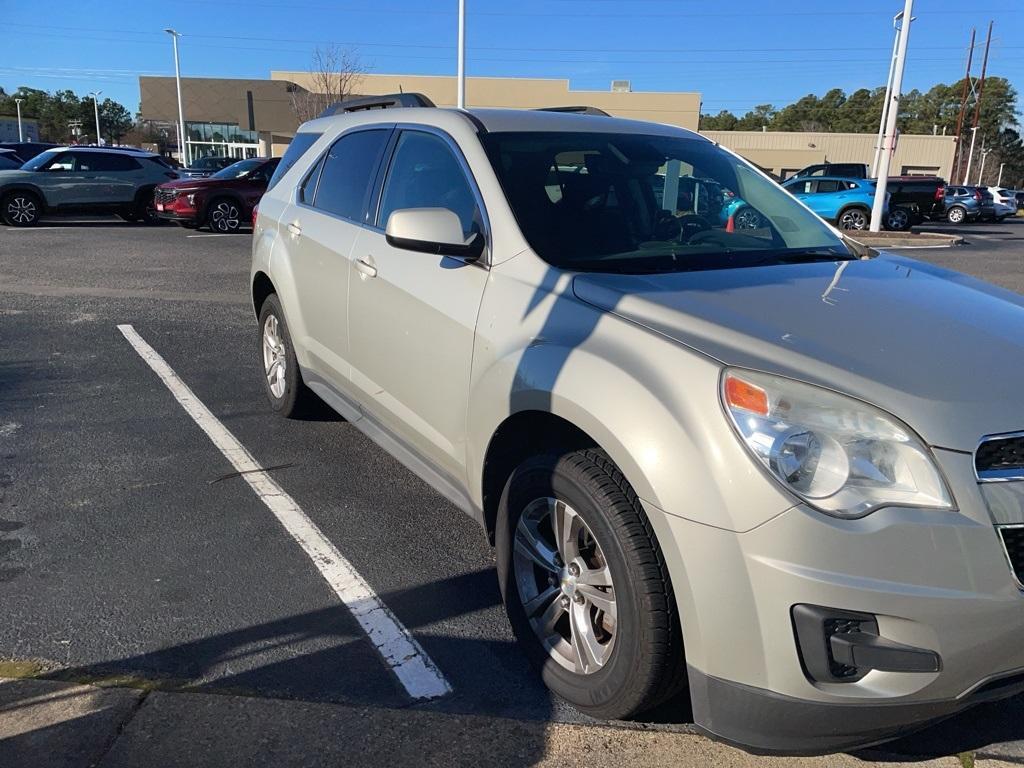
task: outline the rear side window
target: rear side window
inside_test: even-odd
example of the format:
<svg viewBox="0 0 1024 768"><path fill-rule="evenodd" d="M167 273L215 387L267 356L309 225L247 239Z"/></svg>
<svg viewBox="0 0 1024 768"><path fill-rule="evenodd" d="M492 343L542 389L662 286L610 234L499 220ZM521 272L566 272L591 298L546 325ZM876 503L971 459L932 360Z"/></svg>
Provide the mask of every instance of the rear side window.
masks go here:
<svg viewBox="0 0 1024 768"><path fill-rule="evenodd" d="M318 133L298 133L292 140L269 182L268 190L274 187L279 180L305 153L322 134Z"/></svg>
<svg viewBox="0 0 1024 768"><path fill-rule="evenodd" d="M366 201L373 182L380 158L391 134L390 128L367 130L346 134L333 144L323 161L323 167L313 205L319 210L358 222L362 221Z"/></svg>
<svg viewBox="0 0 1024 768"><path fill-rule="evenodd" d="M79 170L97 172L128 172L137 170L141 167L136 160L123 154L99 152L81 153L77 155Z"/></svg>
<svg viewBox="0 0 1024 768"><path fill-rule="evenodd" d="M819 193L830 193L839 191L840 187L840 182L836 180L822 180L818 182L817 191Z"/></svg>

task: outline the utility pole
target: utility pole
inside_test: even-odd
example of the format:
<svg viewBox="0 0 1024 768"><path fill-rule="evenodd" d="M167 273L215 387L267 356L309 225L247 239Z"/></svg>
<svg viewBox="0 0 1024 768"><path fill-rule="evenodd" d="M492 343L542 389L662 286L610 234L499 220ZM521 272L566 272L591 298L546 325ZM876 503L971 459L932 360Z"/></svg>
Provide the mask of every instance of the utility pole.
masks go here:
<svg viewBox="0 0 1024 768"><path fill-rule="evenodd" d="M961 166L962 162L962 151L963 137L962 133L968 98L970 82L970 75L973 59L973 51L975 46L976 34L976 29L972 27L971 40L968 56L965 76L963 85L961 103L960 109L958 114L956 132L956 150L951 177L955 177Z"/></svg>
<svg viewBox="0 0 1024 768"><path fill-rule="evenodd" d="M17 113L17 118L19 143L24 141L23 134L22 126L21 109L21 104L24 99L20 98L15 98Z"/></svg>
<svg viewBox="0 0 1024 768"><path fill-rule="evenodd" d="M98 90L98 91L88 93L94 100L94 108L96 131L96 144L99 145L102 143L98 110L98 96L103 92Z"/></svg>
<svg viewBox="0 0 1024 768"><path fill-rule="evenodd" d="M178 48L178 39L180 35L173 29L167 27L164 31L172 36L174 57L179 119L179 151L180 157L183 167L188 167L190 163L183 113L183 108L179 59Z"/></svg>
<svg viewBox="0 0 1024 768"><path fill-rule="evenodd" d="M989 25L977 95L975 103L972 121L972 131L976 132L979 124L980 108L983 96L984 88L986 77L987 63L992 35L993 22L991 20ZM972 159L974 146L974 138L972 135L971 154L968 159L968 172L964 177L964 184L969 183L968 179L970 167L972 163Z"/></svg>
<svg viewBox="0 0 1024 768"><path fill-rule="evenodd" d="M465 108L465 0L459 0L458 43L457 84L457 106L460 110Z"/></svg>
<svg viewBox="0 0 1024 768"><path fill-rule="evenodd" d="M879 161L884 140L885 130L890 102L892 85L899 39L899 22L902 17L902 11L893 18L894 36L894 41L883 105L878 133L876 141L875 153L871 168L872 176L877 176Z"/></svg>
<svg viewBox="0 0 1024 768"><path fill-rule="evenodd" d="M883 150L880 159L870 223L870 232L880 232L887 191L886 190L892 156L892 150L895 145L896 132L903 77L911 23L913 19L913 0L905 0L905 7L901 21L892 86L888 108Z"/></svg>

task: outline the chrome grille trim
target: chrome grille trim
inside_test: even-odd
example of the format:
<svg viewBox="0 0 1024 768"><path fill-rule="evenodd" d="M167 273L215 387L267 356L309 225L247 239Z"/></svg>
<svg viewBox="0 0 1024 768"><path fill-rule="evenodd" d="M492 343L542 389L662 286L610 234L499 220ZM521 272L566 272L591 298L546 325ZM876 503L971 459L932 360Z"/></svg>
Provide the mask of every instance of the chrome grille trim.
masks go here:
<svg viewBox="0 0 1024 768"><path fill-rule="evenodd" d="M1024 431L985 436L980 442L974 453L974 467L976 476L979 482L1003 482L1024 480ZM1002 446L994 446L1000 442Z"/></svg>

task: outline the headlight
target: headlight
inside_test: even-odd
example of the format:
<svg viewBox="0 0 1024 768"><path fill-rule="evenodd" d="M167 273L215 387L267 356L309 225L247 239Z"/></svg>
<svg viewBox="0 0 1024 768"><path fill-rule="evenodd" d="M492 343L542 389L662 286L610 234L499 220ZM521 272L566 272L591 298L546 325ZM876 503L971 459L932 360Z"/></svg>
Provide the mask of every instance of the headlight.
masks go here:
<svg viewBox="0 0 1024 768"><path fill-rule="evenodd" d="M863 402L821 388L780 377L743 370L726 370L722 378L722 401L740 437L752 454L780 483L809 504L828 514L845 518L860 517L880 507L898 505L952 510L952 497L926 446L908 427L886 413Z"/></svg>
<svg viewBox="0 0 1024 768"><path fill-rule="evenodd" d="M186 195L186 199L189 206L194 206L195 198L195 193L191 193Z"/></svg>

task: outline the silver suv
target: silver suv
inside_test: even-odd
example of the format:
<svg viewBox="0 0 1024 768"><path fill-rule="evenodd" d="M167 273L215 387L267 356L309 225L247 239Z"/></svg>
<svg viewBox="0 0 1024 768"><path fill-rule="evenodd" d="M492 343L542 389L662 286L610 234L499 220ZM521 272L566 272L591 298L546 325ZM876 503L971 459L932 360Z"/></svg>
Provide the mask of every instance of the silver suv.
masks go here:
<svg viewBox="0 0 1024 768"><path fill-rule="evenodd" d="M42 152L17 169L0 171L0 220L9 225L19 227L33 226L45 215L93 213L110 213L119 215L126 220L158 223L153 202L153 191L158 184L178 178L178 174L158 155L140 150L78 146L55 148Z"/></svg>
<svg viewBox="0 0 1024 768"><path fill-rule="evenodd" d="M551 690L594 717L627 718L688 693L696 725L717 736L758 750L821 752L874 743L982 701L1019 692L1024 682L1024 407L1024 304L1018 295L910 259L858 250L755 167L700 135L665 125L554 111L458 110L421 107L346 111L303 124L260 206L254 234L251 284L267 396L278 414L293 415L316 394L481 524L495 545L500 587L514 632ZM716 206L686 194L700 178L724 190ZM736 226L737 198L759 214L759 228Z"/></svg>

